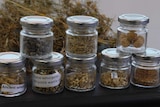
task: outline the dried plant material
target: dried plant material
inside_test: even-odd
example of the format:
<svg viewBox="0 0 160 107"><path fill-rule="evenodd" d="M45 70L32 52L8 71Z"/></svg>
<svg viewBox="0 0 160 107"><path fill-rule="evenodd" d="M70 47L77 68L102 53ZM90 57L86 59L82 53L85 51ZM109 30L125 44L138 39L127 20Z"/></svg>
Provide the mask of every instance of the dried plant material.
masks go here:
<svg viewBox="0 0 160 107"><path fill-rule="evenodd" d="M137 37L134 43L133 42L133 46L137 48L142 46L144 43L144 37L140 36L137 36Z"/></svg>
<svg viewBox="0 0 160 107"><path fill-rule="evenodd" d="M97 41L97 37L96 35L94 36L67 36L67 44L66 48L67 47L66 49L67 53L73 54L76 55L74 54L81 55L90 55L88 56L92 55L91 56L97 53L97 44L96 39Z"/></svg>
<svg viewBox="0 0 160 107"><path fill-rule="evenodd" d="M66 19L68 16L77 15L87 15L95 17L100 20L99 21L99 25L97 29L99 34L98 33L99 40L98 38L100 44L108 44L114 46L115 46L115 38L112 38L113 35L109 37L108 35L110 35L109 32L111 31L111 27L113 19L106 16L100 13L97 7L97 2L92 0L83 0L83 2L79 0L56 0L58 1L50 0L4 0L0 9L0 15L1 13L0 22L0 32L1 36L0 43L0 51L19 51L20 44L19 42L19 38L20 34L19 33L21 29L21 25L19 23L19 19L22 17L30 15L36 15L47 16L53 19L54 20L54 24L53 29L54 35L53 50L59 52L64 52L65 42L65 35L66 37L65 31L68 27L66 23Z"/></svg>
<svg viewBox="0 0 160 107"><path fill-rule="evenodd" d="M134 71L134 76L132 81L136 84L138 84L146 86L151 86L157 84L159 81L159 75L156 69L151 69L147 70L149 69L143 69L139 68Z"/></svg>
<svg viewBox="0 0 160 107"><path fill-rule="evenodd" d="M66 75L66 85L65 83L66 88L70 90L81 91L87 91L93 89L95 86L95 75L94 71L93 73L91 73L84 71L81 71L77 72L73 72Z"/></svg>
<svg viewBox="0 0 160 107"><path fill-rule="evenodd" d="M129 85L129 76L128 72L122 71L105 71L107 72L103 72L100 76L100 84L105 87L116 88L117 87L121 88L125 87Z"/></svg>
<svg viewBox="0 0 160 107"><path fill-rule="evenodd" d="M130 31L129 33L125 34L126 33L121 33L119 36L119 40L120 44L124 47L132 46L136 48L140 48L142 45L143 47L143 45L145 41L143 36L139 35L134 31Z"/></svg>

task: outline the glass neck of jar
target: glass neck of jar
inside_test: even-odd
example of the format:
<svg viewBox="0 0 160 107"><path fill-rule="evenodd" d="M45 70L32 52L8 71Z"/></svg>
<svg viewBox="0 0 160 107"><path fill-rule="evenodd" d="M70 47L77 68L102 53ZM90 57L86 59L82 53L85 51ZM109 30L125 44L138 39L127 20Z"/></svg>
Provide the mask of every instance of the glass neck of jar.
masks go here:
<svg viewBox="0 0 160 107"><path fill-rule="evenodd" d="M92 27L78 27L80 28L72 27L70 25L69 29L74 33L79 34L88 34L97 32L95 27L90 28Z"/></svg>
<svg viewBox="0 0 160 107"><path fill-rule="evenodd" d="M39 34L41 35L45 34L49 34L51 32L51 28L28 28L23 26L22 28L23 30L24 31L28 34L33 34L31 35L37 34L35 35Z"/></svg>
<svg viewBox="0 0 160 107"><path fill-rule="evenodd" d="M84 68L87 67L92 67L94 65L95 67L95 62L93 61L88 62L82 61L84 62L74 61L68 61L68 64L72 66L83 68L84 66Z"/></svg>
<svg viewBox="0 0 160 107"><path fill-rule="evenodd" d="M103 63L108 66L113 67L117 67L115 68L120 67L125 67L130 66L130 62L128 60L120 61L114 61L102 60Z"/></svg>
<svg viewBox="0 0 160 107"><path fill-rule="evenodd" d="M120 23L120 26L124 28L122 29L126 29L129 30L127 29L132 30L142 30L146 28L146 25L140 24L136 25L132 24L128 24Z"/></svg>

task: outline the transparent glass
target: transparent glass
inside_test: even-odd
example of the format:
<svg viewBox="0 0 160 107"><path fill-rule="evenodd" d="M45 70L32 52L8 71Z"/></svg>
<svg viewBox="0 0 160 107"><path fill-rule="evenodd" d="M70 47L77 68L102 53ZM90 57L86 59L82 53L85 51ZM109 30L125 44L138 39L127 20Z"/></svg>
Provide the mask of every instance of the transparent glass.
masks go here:
<svg viewBox="0 0 160 107"><path fill-rule="evenodd" d="M117 29L117 47L116 45L117 49L121 52L128 53L141 53L145 52L146 48L147 41L148 29L147 30L146 25L136 25L126 24L120 23L120 25Z"/></svg>
<svg viewBox="0 0 160 107"><path fill-rule="evenodd" d="M9 66L1 66L0 64L0 96L8 97L12 97L19 96L25 93L27 89L26 73L26 70L24 66L22 65L16 65L8 67Z"/></svg>
<svg viewBox="0 0 160 107"><path fill-rule="evenodd" d="M151 88L158 87L160 82L159 78L159 74L160 66L158 59L157 61L148 61L134 60L136 61L132 61L132 70L131 79L131 83L136 86L146 88Z"/></svg>
<svg viewBox="0 0 160 107"><path fill-rule="evenodd" d="M64 65L63 67L62 63L53 64L45 63L40 63L36 62L35 64L34 62L34 65L32 69L32 90L35 92L43 94L54 94L62 92L64 88Z"/></svg>
<svg viewBox="0 0 160 107"><path fill-rule="evenodd" d="M71 56L76 57L89 57L94 56L97 52L97 45L98 33L96 29L94 28L85 28L85 26L82 30L82 28L78 29L79 28L74 28L70 27L67 31L66 29L66 53Z"/></svg>
<svg viewBox="0 0 160 107"><path fill-rule="evenodd" d="M109 63L104 60L102 60L100 67L100 79L99 84L103 87L109 88L112 89L123 89L129 87L130 83L130 76L131 70L131 66L129 62L122 65L118 64L111 62L113 63Z"/></svg>
<svg viewBox="0 0 160 107"><path fill-rule="evenodd" d="M53 50L53 32L52 32L49 30L43 30L45 29L39 30L37 28L36 32L34 29L30 29L24 28L23 29L20 33L21 37L20 35L20 52L24 57L29 58L38 58L43 59L41 58L46 58L50 57Z"/></svg>
<svg viewBox="0 0 160 107"><path fill-rule="evenodd" d="M81 62L77 61L67 61L66 67L65 78L65 87L69 90L75 91L78 92L83 92L90 91L94 89L96 85L96 69L97 69L94 60L93 62L79 61Z"/></svg>

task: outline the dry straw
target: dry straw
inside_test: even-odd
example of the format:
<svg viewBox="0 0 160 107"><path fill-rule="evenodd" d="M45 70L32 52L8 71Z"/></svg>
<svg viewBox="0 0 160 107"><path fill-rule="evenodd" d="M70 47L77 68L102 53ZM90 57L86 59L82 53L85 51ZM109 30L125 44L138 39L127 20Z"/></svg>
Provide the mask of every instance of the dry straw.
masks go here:
<svg viewBox="0 0 160 107"><path fill-rule="evenodd" d="M111 26L114 18L110 18L105 15L100 13L98 8L97 5L97 1L89 0L56 0L58 1L52 0L3 0L5 1L1 4L0 11L1 16L0 17L0 51L19 51L20 46L19 39L20 34L21 26L19 22L20 18L25 16L32 15L40 15L49 17L53 19L54 21L53 31L54 33L54 41L53 50L61 53L65 52L64 46L65 44L65 31L68 27L66 23L66 17L74 15L89 15L95 17L99 19L99 25L97 29L99 33L98 40L99 45L104 44L110 47L115 47L116 38L115 33L112 31Z"/></svg>

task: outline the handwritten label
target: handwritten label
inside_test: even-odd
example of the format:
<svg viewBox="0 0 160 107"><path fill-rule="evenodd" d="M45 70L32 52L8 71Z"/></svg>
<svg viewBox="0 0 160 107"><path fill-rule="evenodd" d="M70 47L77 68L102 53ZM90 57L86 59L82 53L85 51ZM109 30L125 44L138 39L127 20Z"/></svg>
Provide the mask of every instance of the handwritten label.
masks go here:
<svg viewBox="0 0 160 107"><path fill-rule="evenodd" d="M42 75L33 73L33 81L32 79L34 86L41 87L53 87L59 85L61 80L61 74L58 72L56 72L56 73L48 75Z"/></svg>

